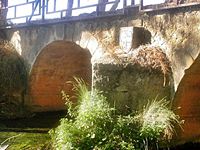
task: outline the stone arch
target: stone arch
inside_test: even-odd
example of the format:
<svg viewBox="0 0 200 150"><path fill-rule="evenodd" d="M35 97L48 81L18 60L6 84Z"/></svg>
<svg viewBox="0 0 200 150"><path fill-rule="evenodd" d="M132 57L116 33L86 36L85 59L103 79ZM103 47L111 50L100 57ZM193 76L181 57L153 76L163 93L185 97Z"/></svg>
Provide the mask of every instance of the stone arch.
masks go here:
<svg viewBox="0 0 200 150"><path fill-rule="evenodd" d="M73 95L71 89L71 85L67 84L66 85L66 81L72 81L74 76L80 77L90 84L91 84L91 79L92 73L91 68L91 53L87 50L82 48L73 42L61 41L54 41L43 48L37 57L31 71L29 81L29 92L30 100L27 105L30 105L33 111L48 111L61 110L65 108L64 103L61 98L61 90L65 90L69 94Z"/></svg>
<svg viewBox="0 0 200 150"><path fill-rule="evenodd" d="M174 100L174 106L173 106L178 115L184 120L184 124L182 125L183 129L181 133L181 139L190 140L194 138L200 137L200 55L199 55L191 66L190 68L185 71L185 74L180 83L176 92Z"/></svg>

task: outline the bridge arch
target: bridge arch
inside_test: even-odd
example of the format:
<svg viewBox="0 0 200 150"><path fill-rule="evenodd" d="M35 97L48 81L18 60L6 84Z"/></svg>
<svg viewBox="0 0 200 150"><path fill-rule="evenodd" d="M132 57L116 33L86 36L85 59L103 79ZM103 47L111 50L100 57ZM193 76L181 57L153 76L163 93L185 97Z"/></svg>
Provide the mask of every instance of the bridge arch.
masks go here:
<svg viewBox="0 0 200 150"><path fill-rule="evenodd" d="M68 93L72 95L71 89L72 87L65 82L73 80L73 76L82 77L87 83L91 84L92 73L91 56L90 52L86 49L81 48L80 46L73 42L58 40L60 41L55 41L49 44L42 49L36 59L33 65L30 73L29 82L29 93L30 99L28 103L33 111L48 111L61 110L65 108L64 103L61 98L61 90L65 90Z"/></svg>
<svg viewBox="0 0 200 150"><path fill-rule="evenodd" d="M182 133L181 134L181 139L190 140L197 138L199 138L200 132L200 77L200 54L195 60L193 64L190 67L190 68L185 71L185 74L182 79L178 87L174 100L174 108L179 116L184 120L184 124L182 125L183 129Z"/></svg>

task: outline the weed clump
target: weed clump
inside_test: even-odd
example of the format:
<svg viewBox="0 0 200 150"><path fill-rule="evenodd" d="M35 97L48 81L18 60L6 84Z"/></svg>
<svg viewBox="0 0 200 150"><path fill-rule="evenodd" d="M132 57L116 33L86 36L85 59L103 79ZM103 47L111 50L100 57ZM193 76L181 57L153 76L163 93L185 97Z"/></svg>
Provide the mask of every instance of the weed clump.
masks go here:
<svg viewBox="0 0 200 150"><path fill-rule="evenodd" d="M70 102L70 98L63 92L63 97L67 100L66 103L68 107L68 111L69 117L61 119L61 123L57 128L50 131L54 147L59 150L64 149L68 150L72 149L89 150L117 150L115 149L124 150L140 150L145 149L149 147L153 148L158 147L158 143L162 141L167 141L171 139L174 132L174 127L178 124L179 126L180 122L179 117L167 108L167 103L164 99L159 101L154 101L148 104L144 109L144 111L138 114L131 114L124 116L120 115L116 115L116 109L110 107L105 97L98 90L88 91L85 83L81 79L76 79L75 89L78 93L79 102L77 106Z"/></svg>
<svg viewBox="0 0 200 150"><path fill-rule="evenodd" d="M172 111L168 108L168 103L165 99L157 100L156 99L151 102L147 104L143 111L143 112L136 116L140 121L141 126L140 127L140 137L145 140L143 140L145 148L146 147L153 143L155 145L162 141L169 141L172 139L173 135L176 131L175 130L175 126L177 125L181 127L180 124L181 126L182 121L180 121L178 116Z"/></svg>

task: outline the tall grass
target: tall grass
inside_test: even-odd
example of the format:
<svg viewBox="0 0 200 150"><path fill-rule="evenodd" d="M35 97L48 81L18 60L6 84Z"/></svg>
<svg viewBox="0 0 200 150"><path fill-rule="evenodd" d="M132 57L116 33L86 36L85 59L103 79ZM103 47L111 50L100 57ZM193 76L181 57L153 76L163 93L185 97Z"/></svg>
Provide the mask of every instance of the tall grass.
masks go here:
<svg viewBox="0 0 200 150"><path fill-rule="evenodd" d="M157 136L153 134L155 131L159 134L158 136L163 133L163 137L167 139L171 139L175 130L175 125L179 124L179 117L175 114L169 108L168 110L168 105L169 103L164 99L160 100L155 100L148 104L145 108L143 112L140 117L141 117L142 125L141 131L141 135L145 136L145 135L150 138L156 138ZM149 132L153 132L152 133L150 137Z"/></svg>
<svg viewBox="0 0 200 150"><path fill-rule="evenodd" d="M99 91L95 90L91 92L88 90L86 84L80 79L75 79L74 90L78 91L77 96L79 101L76 107L72 106L69 101L69 97L65 96L69 110L70 117L61 119L60 125L55 129L50 131L54 147L59 150L69 150L73 149L86 150L117 150L115 149L124 150L139 150L148 149L153 147L155 149L160 141L170 140L175 131L175 126L180 124L179 117L167 108L168 103L163 99L159 101L155 100L147 105L142 112L142 113L135 115L130 114L126 116L118 115L114 114L115 109L110 107L108 101Z"/></svg>
<svg viewBox="0 0 200 150"><path fill-rule="evenodd" d="M148 147L149 145L149 143L153 143L157 146L158 142L165 141L170 141L172 138L175 132L175 128L177 125L180 126L181 122L178 115L174 114L174 112L173 111L169 109L168 104L169 106L169 102L164 99L158 100L156 100L156 99L151 102L147 104L142 113L136 116L140 121L141 126L140 131L140 135L143 140L144 144L144 147Z"/></svg>

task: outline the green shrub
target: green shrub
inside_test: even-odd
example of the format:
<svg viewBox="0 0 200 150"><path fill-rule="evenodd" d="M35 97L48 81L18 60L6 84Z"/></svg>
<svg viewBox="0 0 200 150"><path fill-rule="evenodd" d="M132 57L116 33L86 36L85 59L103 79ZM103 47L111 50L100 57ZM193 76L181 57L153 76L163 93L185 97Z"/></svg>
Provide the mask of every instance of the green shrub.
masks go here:
<svg viewBox="0 0 200 150"><path fill-rule="evenodd" d="M68 110L71 117L70 119L66 118L62 119L61 122L60 126L54 130L51 130L50 133L52 137L54 144L54 146L58 149L67 149L65 150L72 149L94 149L96 145L101 145L104 141L105 140L107 135L112 128L112 124L113 120L111 116L113 109L109 107L109 105L106 100L104 96L97 91L93 91L91 94L91 92L87 90L86 85L80 79L76 79L77 83L74 87L74 90L78 90L78 98L79 102L78 106L74 107L73 107L71 103L67 103L68 107L70 107L70 111Z"/></svg>
<svg viewBox="0 0 200 150"><path fill-rule="evenodd" d="M86 150L137 150L148 149L148 147L156 146L159 141L172 139L171 138L174 132L174 126L180 123L177 116L172 111L167 108L167 103L165 100L155 101L147 105L142 113L137 115L132 115L124 116L116 115L115 109L110 107L105 97L97 90L93 90L92 92L88 91L86 84L80 79L75 79L76 83L74 86L74 90L77 92L78 102L77 106L75 106L70 102L70 98L63 92L63 96L67 101L69 117L62 119L60 125L55 129L50 131L54 147L59 150L69 150L73 149Z"/></svg>

